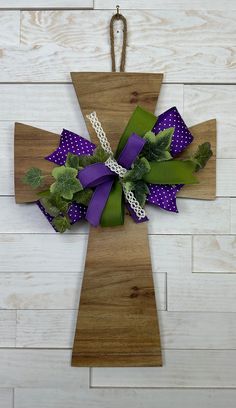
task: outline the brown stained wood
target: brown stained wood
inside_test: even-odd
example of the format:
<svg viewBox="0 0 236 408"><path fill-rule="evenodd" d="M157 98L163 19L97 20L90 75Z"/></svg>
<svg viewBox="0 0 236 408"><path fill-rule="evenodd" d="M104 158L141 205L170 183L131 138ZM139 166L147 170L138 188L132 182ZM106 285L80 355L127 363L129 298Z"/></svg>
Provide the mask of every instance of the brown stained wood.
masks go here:
<svg viewBox="0 0 236 408"><path fill-rule="evenodd" d="M162 366L160 340L150 257L146 224L136 224L127 216L124 226L113 228L103 228L91 229L88 246L83 283L81 293L80 304L72 357L72 365L77 366Z"/></svg>
<svg viewBox="0 0 236 408"><path fill-rule="evenodd" d="M15 180L15 197L16 203L35 202L38 198L36 192L29 186L25 185L22 181L22 179L28 169L32 167L37 167L42 169L44 175L50 174L55 164L44 159L44 157L53 152L58 145L59 141L59 135L40 129L28 125L17 123L15 125L14 152ZM47 177L45 184L45 190L51 183L53 178Z"/></svg>
<svg viewBox="0 0 236 408"><path fill-rule="evenodd" d="M147 224L134 224L130 218L126 217L125 225L113 229L91 228L80 305L72 358L72 366L162 366L160 340L149 250L147 239ZM127 122L136 105L142 105L146 110L154 111L162 79L162 74L93 73L71 74L83 114L96 110L113 148L115 148ZM36 201L37 197L28 187L21 183L21 179L27 169L32 166L41 167L45 173L50 173L53 166L43 158L57 147L59 139L58 135L21 124L16 124L15 135L16 202ZM196 198L214 198L214 181L215 157L204 171L200 173L201 183L192 190L190 185L181 191L181 196ZM196 144L209 139L215 150L215 121L209 121L191 128ZM97 142L88 122L91 134L92 141ZM209 174L204 176L207 169Z"/></svg>
<svg viewBox="0 0 236 408"><path fill-rule="evenodd" d="M92 228L90 232L80 304L72 357L72 366L162 366L160 339L149 249L147 237L147 227L145 223L137 225L130 218L126 217L125 225L115 228ZM93 142L97 143L97 137L86 115L95 110L111 144L112 148L116 148L121 135L135 107L139 105L150 111L154 112L159 94L163 75L159 74L125 73L71 73L72 81Z"/></svg>
<svg viewBox="0 0 236 408"><path fill-rule="evenodd" d="M212 200L216 198L216 120L214 119L196 125L191 127L190 130L194 138L194 139L190 146L181 154L180 158L188 157L195 152L198 146L199 145L207 141L211 143L211 147L213 152L213 155L207 164L205 168L201 170L197 173L197 177L200 183L196 185L187 185L182 188L178 194L178 197Z"/></svg>
<svg viewBox="0 0 236 408"><path fill-rule="evenodd" d="M81 73L71 73L72 80L89 132L94 143L98 142L96 135L86 115L95 110L100 121L109 139L109 141L113 149L116 148L120 137L126 126L128 121L136 106L139 105L149 111L154 112L159 94L163 76L162 74L136 73L106 73L83 72Z"/></svg>

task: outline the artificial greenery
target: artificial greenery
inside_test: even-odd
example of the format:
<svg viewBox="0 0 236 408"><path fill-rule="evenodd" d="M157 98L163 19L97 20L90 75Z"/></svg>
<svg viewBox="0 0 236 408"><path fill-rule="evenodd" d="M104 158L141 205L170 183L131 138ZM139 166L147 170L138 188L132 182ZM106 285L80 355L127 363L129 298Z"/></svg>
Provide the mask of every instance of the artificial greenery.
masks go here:
<svg viewBox="0 0 236 408"><path fill-rule="evenodd" d="M78 171L76 169L68 167L62 166L58 167L55 167L52 172L52 176L54 177L56 181L50 186L50 192L53 194L57 194L62 197L66 199L70 200L73 198L73 194L83 189L82 185L81 184L77 178Z"/></svg>
<svg viewBox="0 0 236 408"><path fill-rule="evenodd" d="M33 167L29 169L23 178L23 182L26 184L30 185L33 189L35 189L39 187L43 184L43 181L45 176L42 175L42 170L38 168Z"/></svg>
<svg viewBox="0 0 236 408"><path fill-rule="evenodd" d="M174 128L170 127L156 134L151 131L144 134L144 138L146 142L140 154L123 178L122 183L127 191L132 191L140 205L144 207L149 191L148 184L193 184L198 182L193 173L198 171L204 167L212 155L211 147L210 143L206 142L199 146L197 150L190 158L181 160L175 159L171 156L170 149L172 139L174 132ZM64 166L55 167L52 172L52 176L54 180L49 189L38 193L39 199L46 212L53 217L52 224L56 230L62 233L71 227L68 210L72 203L82 204L88 206L93 194L93 189L84 189L78 178L78 173L85 167L97 163L103 163L108 159L109 155L100 146L93 150L93 155L86 155L78 156L69 152ZM105 226L110 224L110 215L115 207L119 206L120 209L116 211L117 215L117 224L119 226L123 217L122 194L122 188L121 184L117 178L113 186L101 219L101 225ZM45 177L40 169L33 167L27 171L23 179L24 183L29 185L34 189L41 187L43 185ZM120 204L118 203L116 194L119 189Z"/></svg>
<svg viewBox="0 0 236 408"><path fill-rule="evenodd" d="M61 233L64 233L66 230L71 228L71 226L70 221L68 216L59 215L52 219L52 224L57 231Z"/></svg>
<svg viewBox="0 0 236 408"><path fill-rule="evenodd" d="M206 164L213 154L212 149L211 151L211 146L209 142L202 143L204 144L199 145L197 150L191 159L195 164L195 170L196 172L205 167Z"/></svg>
<svg viewBox="0 0 236 408"><path fill-rule="evenodd" d="M74 195L73 199L76 203L86 205L84 206L88 206L89 203L91 199L93 194L93 190L91 189L85 189L80 191L75 194Z"/></svg>
<svg viewBox="0 0 236 408"><path fill-rule="evenodd" d="M144 139L146 139L146 142L142 151L142 156L143 156L149 161L164 161L172 159L172 157L169 150L171 144L172 138L174 131L174 129L175 128L171 127L161 131L156 135L151 131L147 132L144 136Z"/></svg>

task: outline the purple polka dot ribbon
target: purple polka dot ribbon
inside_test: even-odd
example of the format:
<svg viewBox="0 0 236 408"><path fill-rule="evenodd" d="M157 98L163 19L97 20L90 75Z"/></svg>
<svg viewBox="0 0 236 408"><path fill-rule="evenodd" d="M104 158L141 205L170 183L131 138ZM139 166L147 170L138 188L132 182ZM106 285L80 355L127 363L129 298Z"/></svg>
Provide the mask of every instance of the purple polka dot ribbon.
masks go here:
<svg viewBox="0 0 236 408"><path fill-rule="evenodd" d="M193 137L187 127L176 107L172 107L160 115L157 119L157 121L152 130L155 134L169 127L174 127L174 132L170 149L170 153L174 157L183 151L192 141ZM65 165L68 152L78 155L92 155L96 145L84 138L76 134L65 129L62 130L59 147L51 154L44 158L58 165ZM176 201L176 195L183 185L167 185L149 184L150 193L147 197L147 202L150 204L155 205L165 210L173 212L178 212ZM72 203L68 210L68 215L72 224L84 219L86 217L87 207L81 204ZM41 203L38 200L37 204L50 223L52 222L53 218L45 210ZM138 222L138 218L134 221Z"/></svg>
<svg viewBox="0 0 236 408"><path fill-rule="evenodd" d="M67 156L69 152L78 155L92 155L96 145L92 143L88 140L76 134L65 129L62 130L59 146L52 154L44 158L47 160L53 162L58 165L61 166L65 164ZM68 214L71 224L73 224L81 220L85 219L87 207L81 204L72 203L68 210ZM36 202L38 206L50 223L52 223L53 217L48 214L45 209L39 201Z"/></svg>
<svg viewBox="0 0 236 408"><path fill-rule="evenodd" d="M176 107L173 107L163 113L158 117L157 121L152 130L156 134L161 131L165 129L170 127L174 127L174 132L170 148L170 154L174 157L183 151L193 141L193 137L186 125L184 121L178 111ZM178 212L176 201L176 195L179 190L184 186L182 185L166 185L150 184L149 187L150 193L147 197L147 202L154 205L158 206L163 209L172 212Z"/></svg>

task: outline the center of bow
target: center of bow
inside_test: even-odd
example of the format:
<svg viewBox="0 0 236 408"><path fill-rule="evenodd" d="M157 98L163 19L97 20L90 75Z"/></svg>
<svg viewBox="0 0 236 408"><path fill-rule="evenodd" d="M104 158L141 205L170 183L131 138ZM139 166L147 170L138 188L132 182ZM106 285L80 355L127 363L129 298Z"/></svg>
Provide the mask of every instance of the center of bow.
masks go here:
<svg viewBox="0 0 236 408"><path fill-rule="evenodd" d="M89 203L86 215L88 222L94 226L98 226L105 206L112 188L114 182L118 176L124 192L125 197L128 203L128 207L132 209L130 211L132 218L140 220L146 218L145 210L140 205L132 192L125 189L122 179L128 170L129 170L143 148L146 140L133 133L129 138L126 144L120 154L117 160L115 160L110 144L103 129L97 117L96 112L92 112L88 117L96 133L102 147L110 156L105 163L97 163L89 165L80 171L78 176L80 181L84 188L95 188L93 195Z"/></svg>

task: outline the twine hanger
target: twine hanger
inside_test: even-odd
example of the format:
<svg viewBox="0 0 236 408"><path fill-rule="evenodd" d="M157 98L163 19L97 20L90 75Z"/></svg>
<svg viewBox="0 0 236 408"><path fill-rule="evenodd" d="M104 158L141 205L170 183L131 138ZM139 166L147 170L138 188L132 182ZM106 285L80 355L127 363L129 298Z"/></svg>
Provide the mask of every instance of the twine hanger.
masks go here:
<svg viewBox="0 0 236 408"><path fill-rule="evenodd" d="M116 72L115 50L114 47L114 25L115 21L121 20L123 24L123 40L121 56L120 68L120 72L124 72L125 68L126 56L127 36L127 21L125 17L120 13L119 8L120 10L119 5L116 6L117 12L112 17L110 23L110 32L111 52L112 68L112 72Z"/></svg>

